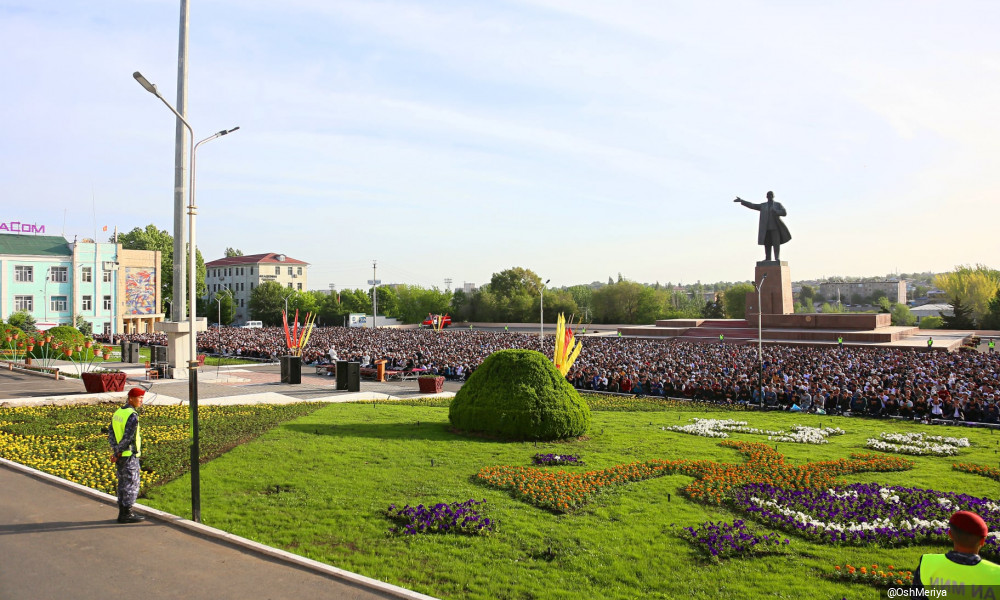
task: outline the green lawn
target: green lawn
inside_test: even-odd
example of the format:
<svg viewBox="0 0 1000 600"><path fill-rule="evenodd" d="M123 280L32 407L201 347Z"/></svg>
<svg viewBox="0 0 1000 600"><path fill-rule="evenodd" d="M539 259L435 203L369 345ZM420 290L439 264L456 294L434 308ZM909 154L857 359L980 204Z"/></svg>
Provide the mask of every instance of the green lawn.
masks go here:
<svg viewBox="0 0 1000 600"><path fill-rule="evenodd" d="M589 439L563 443L506 443L449 434L447 408L423 401L409 405L371 404L333 404L282 425L202 466L202 518L206 524L346 569L443 598L877 598L874 588L832 582L820 577L836 564L889 564L914 569L921 553L943 551L943 546L888 549L820 545L793 536L789 555L708 563L678 536L678 529L708 520L732 520L739 516L724 508L693 503L678 493L693 478L677 474L617 487L573 514L557 515L514 499L508 492L487 488L473 480L480 468L497 465L528 465L534 452L579 453L592 470L648 459L707 459L722 462L742 462L743 456L711 439L660 430L695 416L741 419L764 429L786 429L794 424L840 426L849 432L822 446L781 443L777 447L792 463L847 457L882 431L930 431L939 435L968 436L974 445L955 458L914 457L913 471L851 475L848 482L872 481L997 497L998 483L950 469L953 461L996 465L1000 435L977 429L918 426L896 422L769 413L668 409L646 402L642 412L595 410ZM483 511L500 525L491 536L432 535L389 537L388 505L447 503L484 498ZM149 491L147 504L179 515L190 515L189 478L183 477ZM759 435L733 434L730 440L767 441Z"/></svg>

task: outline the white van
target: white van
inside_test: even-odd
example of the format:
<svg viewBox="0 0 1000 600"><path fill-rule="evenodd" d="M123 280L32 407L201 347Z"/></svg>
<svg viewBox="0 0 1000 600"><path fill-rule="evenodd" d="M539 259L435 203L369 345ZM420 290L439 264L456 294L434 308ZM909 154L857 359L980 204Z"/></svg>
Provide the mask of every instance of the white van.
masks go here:
<svg viewBox="0 0 1000 600"><path fill-rule="evenodd" d="M248 321L241 327L246 328L262 328L262 321Z"/></svg>

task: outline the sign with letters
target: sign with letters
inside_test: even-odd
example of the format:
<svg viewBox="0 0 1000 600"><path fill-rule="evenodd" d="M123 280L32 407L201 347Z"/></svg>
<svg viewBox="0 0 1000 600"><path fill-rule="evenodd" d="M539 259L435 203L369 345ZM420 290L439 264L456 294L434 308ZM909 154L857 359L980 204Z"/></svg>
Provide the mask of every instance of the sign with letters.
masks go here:
<svg viewBox="0 0 1000 600"><path fill-rule="evenodd" d="M9 222L0 222L0 233L22 233L45 234L45 225L40 226L36 224L24 223L17 221L11 221Z"/></svg>

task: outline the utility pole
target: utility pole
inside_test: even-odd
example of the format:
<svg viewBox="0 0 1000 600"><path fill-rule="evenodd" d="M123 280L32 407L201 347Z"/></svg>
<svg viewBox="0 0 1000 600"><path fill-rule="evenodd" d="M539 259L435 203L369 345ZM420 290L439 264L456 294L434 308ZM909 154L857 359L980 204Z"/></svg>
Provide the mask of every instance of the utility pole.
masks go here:
<svg viewBox="0 0 1000 600"><path fill-rule="evenodd" d="M376 277L377 260L373 260L373 279L368 281L372 288L373 316L372 329L375 329L377 318L377 288L380 282Z"/></svg>

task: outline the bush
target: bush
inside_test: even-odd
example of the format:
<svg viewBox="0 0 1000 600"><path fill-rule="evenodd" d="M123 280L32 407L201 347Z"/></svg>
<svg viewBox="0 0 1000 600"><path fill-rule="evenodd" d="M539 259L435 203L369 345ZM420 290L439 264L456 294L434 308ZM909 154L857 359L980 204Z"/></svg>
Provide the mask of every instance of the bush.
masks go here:
<svg viewBox="0 0 1000 600"><path fill-rule="evenodd" d="M580 436L588 430L591 418L589 407L549 360L537 351L512 349L499 351L489 356L473 373L456 395L450 406L449 418L453 427L465 431L486 433L509 439L554 440Z"/></svg>
<svg viewBox="0 0 1000 600"><path fill-rule="evenodd" d="M23 310L12 313L8 319L8 324L30 334L37 332L36 323L35 318L27 311Z"/></svg>
<svg viewBox="0 0 1000 600"><path fill-rule="evenodd" d="M921 319L919 323L919 329L938 329L942 327L944 323L944 318L937 316L929 316Z"/></svg>
<svg viewBox="0 0 1000 600"><path fill-rule="evenodd" d="M72 326L64 325L51 328L43 332L36 333L33 337L36 341L33 351L28 354L35 358L56 358L63 359L63 356L54 354L51 346L43 345L37 342L47 336L51 336L53 346L60 346L68 345L74 348L84 345L85 337L79 330ZM89 360L93 358L93 349L84 349L81 353L73 355L79 360Z"/></svg>

